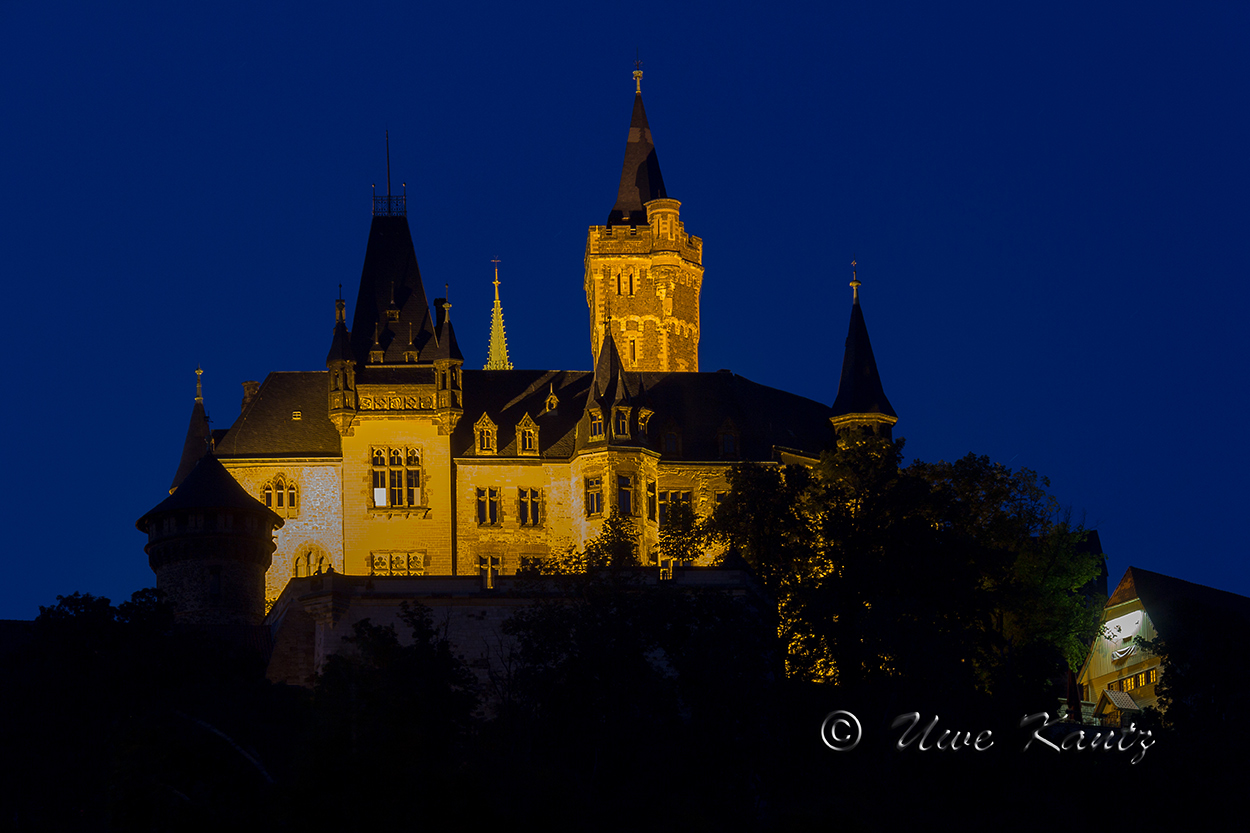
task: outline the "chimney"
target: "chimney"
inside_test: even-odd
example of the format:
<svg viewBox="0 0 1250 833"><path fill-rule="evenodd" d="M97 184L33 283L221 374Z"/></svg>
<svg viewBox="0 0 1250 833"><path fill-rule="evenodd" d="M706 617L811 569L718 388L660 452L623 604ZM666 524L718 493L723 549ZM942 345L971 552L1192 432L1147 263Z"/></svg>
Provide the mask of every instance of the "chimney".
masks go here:
<svg viewBox="0 0 1250 833"><path fill-rule="evenodd" d="M241 405L241 412L245 410L249 404L255 397L259 390L260 384L258 381L246 381L242 383L244 390L244 394Z"/></svg>

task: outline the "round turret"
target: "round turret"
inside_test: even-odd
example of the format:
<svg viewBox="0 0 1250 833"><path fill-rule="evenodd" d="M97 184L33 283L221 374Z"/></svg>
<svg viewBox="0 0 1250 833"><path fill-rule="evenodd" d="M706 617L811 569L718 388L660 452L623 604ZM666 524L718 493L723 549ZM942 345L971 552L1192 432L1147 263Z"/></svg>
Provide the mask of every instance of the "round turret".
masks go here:
<svg viewBox="0 0 1250 833"><path fill-rule="evenodd" d="M157 587L174 607L176 621L189 624L261 624L265 614L265 578L275 547L273 532L285 522L279 516L249 495L212 454L205 454L173 493L136 522L137 528L149 536L145 549L157 578Z"/></svg>

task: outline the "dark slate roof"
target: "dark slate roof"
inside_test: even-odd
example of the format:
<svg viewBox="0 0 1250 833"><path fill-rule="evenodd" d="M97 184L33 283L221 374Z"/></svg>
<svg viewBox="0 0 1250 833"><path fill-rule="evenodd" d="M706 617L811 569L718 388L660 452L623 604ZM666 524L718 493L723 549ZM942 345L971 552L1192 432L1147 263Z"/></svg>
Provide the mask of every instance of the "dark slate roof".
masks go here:
<svg viewBox="0 0 1250 833"><path fill-rule="evenodd" d="M833 416L876 413L898 418L885 395L873 353L857 293L854 298L837 395L832 407Z"/></svg>
<svg viewBox="0 0 1250 833"><path fill-rule="evenodd" d="M1193 583L1136 567L1129 567L1107 603L1108 608L1138 598L1154 623L1157 631L1163 638L1186 627L1197 628L1207 626L1209 622L1194 619L1204 614L1236 619L1250 624L1250 598L1229 592Z"/></svg>
<svg viewBox="0 0 1250 833"><path fill-rule="evenodd" d="M462 371L464 397L463 414L452 437L452 454L459 457L473 457L475 452L473 425L485 412L497 424L497 457L517 457L515 428L527 412L538 426L539 456L546 458L569 458L574 452L575 428L583 413L593 374L584 371L502 370L466 370ZM544 413L546 400L553 390L560 402L554 411Z"/></svg>
<svg viewBox="0 0 1250 833"><path fill-rule="evenodd" d="M207 416L202 401L198 397L194 403L179 464L170 486L171 492L178 487L208 450L208 440L211 436Z"/></svg>
<svg viewBox="0 0 1250 833"><path fill-rule="evenodd" d="M603 405L610 405L618 403L628 403L637 392L638 379L626 379L626 373L614 338L605 331L605 339L595 366L593 392L594 400Z"/></svg>
<svg viewBox="0 0 1250 833"><path fill-rule="evenodd" d="M616 204L610 212L607 225L613 225L646 223L645 203L655 199L667 197L641 94L636 92ZM623 219L626 212L630 215L628 220Z"/></svg>
<svg viewBox="0 0 1250 833"><path fill-rule="evenodd" d="M630 404L653 411L643 445L659 451L663 434L672 426L680 434L681 460L720 461L719 434L726 429L738 432L739 459L763 461L774 459L774 448L781 447L816 457L828 444L831 434L828 405L759 384L726 371L711 373L622 373L636 394ZM527 412L539 426L540 457L569 458L574 452L575 428L584 413L593 375L584 371L464 371L464 414L452 436L452 453L458 457L475 457L473 426L485 411L498 426L498 457L516 457L515 428ZM555 413L542 414L551 384L560 402Z"/></svg>
<svg viewBox="0 0 1250 833"><path fill-rule="evenodd" d="M402 216L373 216L351 330L351 342L357 361L364 364L373 348L376 331L387 362L402 362L404 353L412 343L418 351L434 338L433 325L429 313L428 302L415 254L407 218ZM399 309L399 321L388 321L386 311L392 307Z"/></svg>
<svg viewBox="0 0 1250 833"><path fill-rule="evenodd" d="M177 490L138 520L135 526L146 533L148 521L156 516L177 510L194 509L240 509L267 515L275 527L283 526L284 520L247 493L213 454L203 456Z"/></svg>
<svg viewBox="0 0 1250 833"><path fill-rule="evenodd" d="M349 334L344 321L337 321L335 326L330 349L327 355L326 362L327 367L338 362L355 362L351 347Z"/></svg>
<svg viewBox="0 0 1250 833"><path fill-rule="evenodd" d="M328 418L328 373L324 371L306 372L277 372L269 374L255 396L224 437L218 442L216 451L219 456L341 456L340 435ZM299 420L292 419L294 411L302 412Z"/></svg>

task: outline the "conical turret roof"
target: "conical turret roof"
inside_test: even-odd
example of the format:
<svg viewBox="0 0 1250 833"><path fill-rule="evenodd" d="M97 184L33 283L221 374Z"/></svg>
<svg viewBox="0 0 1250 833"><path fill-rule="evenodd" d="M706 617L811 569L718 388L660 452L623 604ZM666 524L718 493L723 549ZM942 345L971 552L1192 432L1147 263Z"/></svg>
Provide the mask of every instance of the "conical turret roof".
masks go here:
<svg viewBox="0 0 1250 833"><path fill-rule="evenodd" d="M275 528L283 526L284 520L247 493L214 455L209 453L202 456L177 490L138 520L135 526L141 531L146 532L150 520L156 516L177 510L200 509L232 509L245 510L266 515Z"/></svg>
<svg viewBox="0 0 1250 833"><path fill-rule="evenodd" d="M649 201L667 197L640 90L635 96L617 199L606 225L637 224L647 222L644 205Z"/></svg>
<svg viewBox="0 0 1250 833"><path fill-rule="evenodd" d="M196 395L179 463L170 487L171 494L175 491L194 468L197 462L208 452L211 433L207 415L204 407L200 377L203 371L197 368L197 386Z"/></svg>
<svg viewBox="0 0 1250 833"><path fill-rule="evenodd" d="M855 280L851 283L854 290L852 308L837 396L832 407L833 417L855 414L880 414L897 419L897 415L886 397L879 374L859 300L858 291L859 282Z"/></svg>

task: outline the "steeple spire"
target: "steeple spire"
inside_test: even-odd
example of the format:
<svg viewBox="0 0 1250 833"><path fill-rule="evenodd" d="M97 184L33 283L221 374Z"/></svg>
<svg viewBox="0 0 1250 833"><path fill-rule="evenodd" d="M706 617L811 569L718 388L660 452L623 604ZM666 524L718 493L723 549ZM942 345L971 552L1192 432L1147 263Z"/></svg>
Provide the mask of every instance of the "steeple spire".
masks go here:
<svg viewBox="0 0 1250 833"><path fill-rule="evenodd" d="M495 292L488 346L488 359L484 370L512 370L513 366L509 360L508 355L501 304L499 295L498 258L493 258L495 275L493 283Z"/></svg>
<svg viewBox="0 0 1250 833"><path fill-rule="evenodd" d="M853 291L852 308L838 390L833 406L831 420L836 430L857 427L869 428L874 432L889 438L898 417L886 397L874 357L859 299L860 282L855 271L856 263L852 261L853 272L850 284Z"/></svg>
<svg viewBox="0 0 1250 833"><path fill-rule="evenodd" d="M196 394L179 464L169 490L171 495L195 467L198 462L210 449L211 434L208 418L203 404L202 385L202 369L197 366L196 372Z"/></svg>
<svg viewBox="0 0 1250 833"><path fill-rule="evenodd" d="M633 75L636 83L636 92L617 199L606 225L637 225L647 223L647 215L644 207L647 202L667 197L640 90L642 74L640 61L636 61L636 68Z"/></svg>

